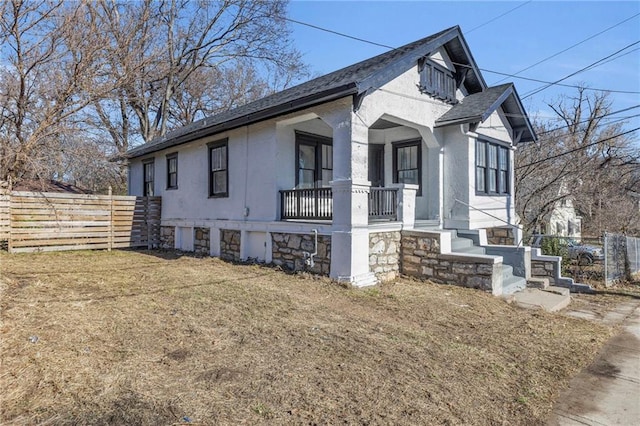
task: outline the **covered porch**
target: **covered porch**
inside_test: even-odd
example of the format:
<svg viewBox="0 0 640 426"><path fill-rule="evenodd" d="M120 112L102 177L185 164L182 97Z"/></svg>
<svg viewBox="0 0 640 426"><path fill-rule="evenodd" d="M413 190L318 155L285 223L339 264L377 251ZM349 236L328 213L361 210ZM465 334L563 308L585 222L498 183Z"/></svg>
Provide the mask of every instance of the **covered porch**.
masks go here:
<svg viewBox="0 0 640 426"><path fill-rule="evenodd" d="M346 140L336 134L332 117L310 114L282 120L279 124L279 133L282 137L279 157L286 161L279 170L281 181L286 187L278 190L278 220L325 221L336 221L336 208L349 216L355 214L368 223L400 222L405 228L413 226L415 220L440 223L442 205L441 200L442 189L441 148L430 129L386 114L363 129L366 133L364 140L359 141L349 133ZM341 202L336 200L344 196L344 184L349 184L348 198ZM348 164L344 161L348 158L352 158Z"/></svg>

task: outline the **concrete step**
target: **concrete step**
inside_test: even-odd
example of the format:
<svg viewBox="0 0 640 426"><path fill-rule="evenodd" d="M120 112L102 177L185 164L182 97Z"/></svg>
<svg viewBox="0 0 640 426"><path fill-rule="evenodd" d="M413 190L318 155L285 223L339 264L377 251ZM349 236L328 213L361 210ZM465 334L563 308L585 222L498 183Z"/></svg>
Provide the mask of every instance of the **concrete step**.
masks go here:
<svg viewBox="0 0 640 426"><path fill-rule="evenodd" d="M503 295L507 295L514 294L521 291L526 288L526 281L524 278L511 275L511 276L503 280L502 291Z"/></svg>
<svg viewBox="0 0 640 426"><path fill-rule="evenodd" d="M452 238L451 243L451 248L453 252L457 252L458 250L470 247L474 246L473 245L473 241L469 239L454 237L456 238Z"/></svg>
<svg viewBox="0 0 640 426"><path fill-rule="evenodd" d="M527 286L528 288L532 288L545 289L549 287L549 280L548 278L536 277L532 277L527 280Z"/></svg>
<svg viewBox="0 0 640 426"><path fill-rule="evenodd" d="M569 288L554 286L549 286L543 290L545 291L556 294L568 296L570 294L570 290Z"/></svg>
<svg viewBox="0 0 640 426"><path fill-rule="evenodd" d="M469 246L471 247L460 248L455 250L454 252L457 253L478 254L486 254L486 250L482 247L476 246Z"/></svg>
<svg viewBox="0 0 640 426"><path fill-rule="evenodd" d="M509 265L503 264L502 267L502 276L503 280L506 280L513 276L513 267Z"/></svg>
<svg viewBox="0 0 640 426"><path fill-rule="evenodd" d="M571 299L569 295L563 295L532 288L527 288L512 295L512 299L518 306L529 309L543 309L549 312L556 312L564 308L570 304Z"/></svg>

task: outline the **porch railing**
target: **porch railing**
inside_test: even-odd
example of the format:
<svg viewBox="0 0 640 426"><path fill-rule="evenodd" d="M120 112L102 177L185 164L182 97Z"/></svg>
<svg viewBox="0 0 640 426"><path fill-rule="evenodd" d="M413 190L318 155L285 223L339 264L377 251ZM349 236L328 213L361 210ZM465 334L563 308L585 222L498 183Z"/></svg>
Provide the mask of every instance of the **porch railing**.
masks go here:
<svg viewBox="0 0 640 426"><path fill-rule="evenodd" d="M281 190L281 216L282 220L293 219L299 219L332 220L333 204L331 188L310 188L305 189Z"/></svg>
<svg viewBox="0 0 640 426"><path fill-rule="evenodd" d="M394 221L397 220L398 188L371 188L369 195L369 219L390 220Z"/></svg>
<svg viewBox="0 0 640 426"><path fill-rule="evenodd" d="M333 205L332 192L331 188L311 188L307 189L280 190L281 212L281 220L293 219L316 220L331 220L333 216ZM371 188L369 195L369 218L376 220L397 220L397 212L398 192L397 188Z"/></svg>

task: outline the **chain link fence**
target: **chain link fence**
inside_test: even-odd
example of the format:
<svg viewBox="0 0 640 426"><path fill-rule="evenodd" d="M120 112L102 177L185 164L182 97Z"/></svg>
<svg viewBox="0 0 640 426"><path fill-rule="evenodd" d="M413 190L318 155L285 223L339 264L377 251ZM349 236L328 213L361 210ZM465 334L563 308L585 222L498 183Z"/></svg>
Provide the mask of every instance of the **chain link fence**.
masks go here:
<svg viewBox="0 0 640 426"><path fill-rule="evenodd" d="M626 280L630 280L632 276L640 272L640 238L627 236L620 234L613 234L605 233L604 243L605 255L605 262L604 266L605 282L607 286L611 285L617 281Z"/></svg>

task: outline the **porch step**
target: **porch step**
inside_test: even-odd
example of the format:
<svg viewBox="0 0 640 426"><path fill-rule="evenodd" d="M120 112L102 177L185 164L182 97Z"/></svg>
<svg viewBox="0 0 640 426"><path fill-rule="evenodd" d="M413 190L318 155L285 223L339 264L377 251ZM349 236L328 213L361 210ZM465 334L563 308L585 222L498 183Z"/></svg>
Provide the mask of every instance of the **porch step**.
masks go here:
<svg viewBox="0 0 640 426"><path fill-rule="evenodd" d="M570 292L570 289L565 287L551 286L545 288L544 291L556 294L567 296L569 296Z"/></svg>
<svg viewBox="0 0 640 426"><path fill-rule="evenodd" d="M476 246L471 246L469 247L460 248L453 250L456 253L479 254L486 254L486 250L482 247Z"/></svg>
<svg viewBox="0 0 640 426"><path fill-rule="evenodd" d="M505 274L503 272L503 276L502 295L510 295L521 291L526 288L526 284L527 284L525 279L521 277L511 275L504 279Z"/></svg>
<svg viewBox="0 0 640 426"><path fill-rule="evenodd" d="M457 237L453 237L451 240L451 248L453 252L457 252L463 249L468 248L473 246L473 241L470 239L463 238Z"/></svg>
<svg viewBox="0 0 640 426"><path fill-rule="evenodd" d="M538 277L532 277L527 280L527 287L530 288L535 288L544 290L545 289L549 287L549 280L548 278Z"/></svg>
<svg viewBox="0 0 640 426"><path fill-rule="evenodd" d="M555 312L564 308L570 304L571 299L569 295L562 295L533 288L527 288L519 292L515 293L510 298L519 306L530 309L543 309L549 312Z"/></svg>

